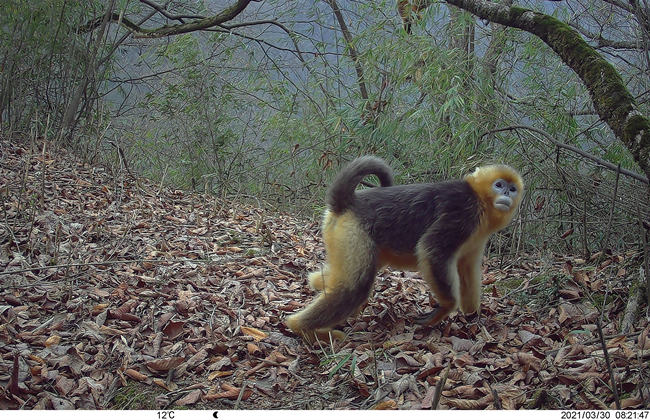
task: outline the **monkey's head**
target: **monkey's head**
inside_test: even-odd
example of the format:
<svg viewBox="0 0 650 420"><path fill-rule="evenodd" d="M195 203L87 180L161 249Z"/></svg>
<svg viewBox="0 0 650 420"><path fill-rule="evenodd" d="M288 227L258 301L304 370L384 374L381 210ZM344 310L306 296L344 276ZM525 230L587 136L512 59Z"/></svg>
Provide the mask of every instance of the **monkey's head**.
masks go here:
<svg viewBox="0 0 650 420"><path fill-rule="evenodd" d="M523 180L517 171L506 165L490 165L477 168L474 172L466 176L465 179L477 194L482 205L484 213L486 230L493 231L499 230L506 226L512 218L521 201L524 190Z"/></svg>

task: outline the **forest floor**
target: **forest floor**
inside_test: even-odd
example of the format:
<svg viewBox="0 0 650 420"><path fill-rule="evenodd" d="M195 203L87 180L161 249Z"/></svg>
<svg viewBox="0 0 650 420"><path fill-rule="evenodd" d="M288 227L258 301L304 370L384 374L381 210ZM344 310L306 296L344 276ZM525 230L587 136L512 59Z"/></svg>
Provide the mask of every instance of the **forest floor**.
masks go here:
<svg viewBox="0 0 650 420"><path fill-rule="evenodd" d="M347 341L308 346L286 329L282 320L314 297L306 282L306 273L319 267L324 257L317 220L309 221L207 196L179 191L84 164L66 151L0 138L0 409L36 408L143 409L238 409L465 408L502 408L591 409L615 407L614 381L623 408L648 408L650 325L641 315L625 335L620 331L634 278L638 279L639 256L634 250L624 255L601 255L586 260L566 255L524 255L486 260L481 318L454 315L434 329L415 325L417 315L432 308L428 288L417 274L384 270L379 275L367 307L346 326ZM605 346L601 345L597 324L601 318Z"/></svg>

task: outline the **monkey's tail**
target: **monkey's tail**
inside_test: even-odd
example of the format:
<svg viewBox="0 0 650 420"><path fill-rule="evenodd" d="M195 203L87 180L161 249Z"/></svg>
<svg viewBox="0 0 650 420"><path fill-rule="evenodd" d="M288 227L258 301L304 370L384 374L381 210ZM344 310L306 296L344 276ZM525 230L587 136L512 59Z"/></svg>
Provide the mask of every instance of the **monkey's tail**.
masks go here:
<svg viewBox="0 0 650 420"><path fill-rule="evenodd" d="M366 302L376 274L374 264L368 264L364 269L354 274L355 279L340 282L340 287L330 290L322 291L313 302L301 311L288 317L285 322L295 333L309 335L314 331L326 330L331 328L345 320L356 311Z"/></svg>
<svg viewBox="0 0 650 420"><path fill-rule="evenodd" d="M379 179L381 186L384 187L393 185L393 176L392 171L385 161L379 158L372 156L365 156L356 159L347 165L337 176L328 191L327 198L327 202L334 213L339 214L343 212L351 206L354 200L354 192L359 182L367 175L376 175Z"/></svg>

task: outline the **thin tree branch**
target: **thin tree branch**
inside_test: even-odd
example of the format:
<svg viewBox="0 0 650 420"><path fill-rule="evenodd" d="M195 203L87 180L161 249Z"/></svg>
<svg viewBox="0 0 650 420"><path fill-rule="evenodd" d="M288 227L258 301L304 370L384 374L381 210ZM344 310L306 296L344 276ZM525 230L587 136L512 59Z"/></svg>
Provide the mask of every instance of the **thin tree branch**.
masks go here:
<svg viewBox="0 0 650 420"><path fill-rule="evenodd" d="M353 60L359 86L361 96L366 102L369 98L365 83L363 71L357 52L353 44L353 37L346 24L341 11L335 0L325 0L326 2L332 9L339 25L350 54L351 59Z"/></svg>
<svg viewBox="0 0 650 420"><path fill-rule="evenodd" d="M173 15L168 12L165 7L161 6L154 2L150 0L139 0L140 2L145 4L164 16L170 20L177 20L181 22L181 23L185 23L183 19L205 19L205 17L200 15Z"/></svg>
<svg viewBox="0 0 650 420"><path fill-rule="evenodd" d="M608 351L607 346L604 340L604 335L602 330L601 321L598 317L596 320L596 324L601 346L603 350L606 364L610 378L611 385L614 396L616 408L619 410L621 409L621 405L619 396L618 389L613 370Z"/></svg>
<svg viewBox="0 0 650 420"><path fill-rule="evenodd" d="M288 28L284 25L274 20L259 20L261 21L246 22L227 25L220 25L220 27L227 30L231 30L240 27L262 24L268 24L276 26L285 32L289 37L294 45L295 51L292 51L310 74L314 75L315 73L311 68L305 59L296 39L296 33ZM335 105L331 97L319 79L315 78L317 81L319 87L329 105L335 108Z"/></svg>
<svg viewBox="0 0 650 420"><path fill-rule="evenodd" d="M517 125L491 130L484 133L481 137L491 134L504 131L509 131L521 129L532 131L542 135L556 146L573 152L588 159L593 161L602 166L613 171L619 171L619 166L584 151L574 146L562 143L557 140L550 134L543 130L531 126ZM626 169L620 168L620 174L633 178L646 184L650 184L648 178L640 174Z"/></svg>
<svg viewBox="0 0 650 420"><path fill-rule="evenodd" d="M570 23L571 28L572 27L590 40L596 43L596 48L601 48L605 47L617 49L632 50L639 50L641 46L637 43L629 41L616 41L604 38L600 33L597 34L589 31L586 29L581 27L574 23Z"/></svg>
<svg viewBox="0 0 650 420"><path fill-rule="evenodd" d="M618 0L605 0L603 1L612 5L622 9L630 13L630 14L634 14L634 7L623 2Z"/></svg>
<svg viewBox="0 0 650 420"><path fill-rule="evenodd" d="M121 24L133 32L135 38L158 38L191 32L204 30L215 27L233 19L243 11L252 0L238 0L235 4L214 16L197 19L191 22L174 25L167 25L157 28L151 29L143 28L117 13L112 13L109 20ZM92 31L101 24L103 17L92 20L81 27L78 31L83 32Z"/></svg>

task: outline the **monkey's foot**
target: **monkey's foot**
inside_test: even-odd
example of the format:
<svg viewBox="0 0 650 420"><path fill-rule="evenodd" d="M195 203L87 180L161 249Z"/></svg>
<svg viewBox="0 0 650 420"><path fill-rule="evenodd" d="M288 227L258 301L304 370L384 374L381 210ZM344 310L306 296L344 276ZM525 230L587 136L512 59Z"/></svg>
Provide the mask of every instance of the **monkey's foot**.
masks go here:
<svg viewBox="0 0 650 420"><path fill-rule="evenodd" d="M450 310L443 308L438 304L435 304L433 310L425 313L416 317L415 321L417 324L429 326L434 326L439 323L449 314Z"/></svg>

